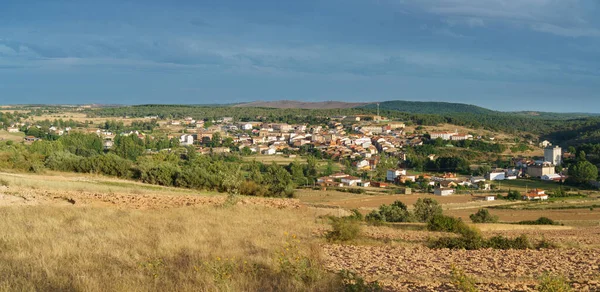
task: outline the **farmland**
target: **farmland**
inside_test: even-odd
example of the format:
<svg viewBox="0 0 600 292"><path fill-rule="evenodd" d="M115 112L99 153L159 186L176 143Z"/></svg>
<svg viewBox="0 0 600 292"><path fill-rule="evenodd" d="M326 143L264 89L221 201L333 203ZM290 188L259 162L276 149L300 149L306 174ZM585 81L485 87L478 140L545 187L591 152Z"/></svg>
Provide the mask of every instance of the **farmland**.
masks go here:
<svg viewBox="0 0 600 292"><path fill-rule="evenodd" d="M547 210L489 209L503 221L510 222L546 216L562 222L564 226L535 226L504 224L489 224L477 225L485 236L526 234L534 240L549 239L562 246L557 250L511 251L464 251L430 250L424 246L428 240L443 235L423 230L422 225L364 226L361 240L342 245L327 242L322 235L330 228L321 215L345 216L350 208L370 210L398 199L411 206L420 198L435 198L442 204L445 214L466 218L480 207L503 206L508 203L475 201L468 195L437 197L423 194L407 195L373 195L328 191L300 190L296 199L272 199L240 197L228 208L227 197L221 194L169 187L155 186L100 176L50 172L45 174L0 173L1 182L0 233L3 246L3 274L12 273L13 277L0 277L0 287L93 290L165 289L192 290L199 285L208 289L267 290L284 285L292 290L322 290L336 291L340 281L333 274L342 269L355 271L370 281L377 281L388 290L422 289L443 291L451 288L449 271L452 264L458 266L477 279L477 287L483 291L534 290L541 272L545 270L568 277L574 287L591 289L600 288L594 282L600 275L596 258L600 247L600 211L580 210ZM299 244L295 253L317 265L311 273L321 273L320 280L305 282L290 281L283 273L275 253L289 243L292 234ZM518 263L524 261L541 269L518 268ZM269 280L252 276L264 272L272 273ZM18 256L24 253L35 256L24 259ZM76 278L64 277L71 274L80 275ZM129 246L126 251L119 246ZM43 263L34 258L44 258ZM496 271L492 276L486 272Z"/></svg>

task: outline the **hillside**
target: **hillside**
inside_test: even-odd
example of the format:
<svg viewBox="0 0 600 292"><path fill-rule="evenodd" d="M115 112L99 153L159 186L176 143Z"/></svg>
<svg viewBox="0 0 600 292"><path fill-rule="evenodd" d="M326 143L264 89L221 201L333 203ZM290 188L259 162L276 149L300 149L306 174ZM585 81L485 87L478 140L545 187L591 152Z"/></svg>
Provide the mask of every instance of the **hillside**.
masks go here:
<svg viewBox="0 0 600 292"><path fill-rule="evenodd" d="M400 100L388 101L380 102L380 109L385 110L393 110L412 113L423 114L441 114L464 113L485 114L494 113L495 111L473 105L459 103L437 102L404 101ZM361 107L374 109L378 106L375 104L368 104Z"/></svg>
<svg viewBox="0 0 600 292"><path fill-rule="evenodd" d="M281 100L277 101L258 101L247 103L237 104L232 107L252 107L275 108L286 109L290 108L307 109L334 109L353 108L366 105L368 103L352 103L335 101L313 102L307 102L288 100Z"/></svg>

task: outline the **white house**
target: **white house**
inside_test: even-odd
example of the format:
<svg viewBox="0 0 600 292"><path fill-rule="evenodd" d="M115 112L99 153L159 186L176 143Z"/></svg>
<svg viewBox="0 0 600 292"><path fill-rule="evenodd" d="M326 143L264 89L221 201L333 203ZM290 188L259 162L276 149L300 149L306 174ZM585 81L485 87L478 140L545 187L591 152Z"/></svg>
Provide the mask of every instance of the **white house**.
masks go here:
<svg viewBox="0 0 600 292"><path fill-rule="evenodd" d="M480 182L485 182L485 178L483 177L472 176L470 179L470 180L472 184L476 184Z"/></svg>
<svg viewBox="0 0 600 292"><path fill-rule="evenodd" d="M365 159L362 160L357 162L356 164L356 168L359 170L364 169L362 168L366 168L370 166L369 161Z"/></svg>
<svg viewBox="0 0 600 292"><path fill-rule="evenodd" d="M345 185L352 186L356 186L357 184L362 182L363 181L359 178L352 176L347 176L342 178L341 177L341 182Z"/></svg>
<svg viewBox="0 0 600 292"><path fill-rule="evenodd" d="M15 133L19 132L19 129L16 127L9 127L8 129L7 127L7 131L10 133Z"/></svg>
<svg viewBox="0 0 600 292"><path fill-rule="evenodd" d="M406 175L406 170L404 169L389 169L391 170L387 170L386 180L389 181L395 181L398 176L402 175Z"/></svg>
<svg viewBox="0 0 600 292"><path fill-rule="evenodd" d="M487 175L487 179L491 181L496 180L504 180L506 179L505 172L503 171L493 171L488 174Z"/></svg>
<svg viewBox="0 0 600 292"><path fill-rule="evenodd" d="M253 125L250 123L242 123L241 125L240 123L240 128L243 130L251 130L253 129Z"/></svg>
<svg viewBox="0 0 600 292"><path fill-rule="evenodd" d="M189 135L185 134L180 137L180 145L183 146L192 146L194 142L194 138L193 135Z"/></svg>
<svg viewBox="0 0 600 292"><path fill-rule="evenodd" d="M487 195L484 197L484 201L493 201L495 200L495 196L493 195Z"/></svg>
<svg viewBox="0 0 600 292"><path fill-rule="evenodd" d="M540 189L533 189L523 196L523 200L548 200L548 196L549 195L545 194L545 191Z"/></svg>
<svg viewBox="0 0 600 292"><path fill-rule="evenodd" d="M560 181L562 178L563 177L559 174L546 174L541 177L542 180L549 181Z"/></svg>
<svg viewBox="0 0 600 292"><path fill-rule="evenodd" d="M452 194L454 194L454 189L450 188L437 188L435 189L434 190L434 195L443 196L448 196Z"/></svg>
<svg viewBox="0 0 600 292"><path fill-rule="evenodd" d="M264 150L263 151L262 149L261 154L266 155L272 155L276 154L276 149L274 148L269 148Z"/></svg>

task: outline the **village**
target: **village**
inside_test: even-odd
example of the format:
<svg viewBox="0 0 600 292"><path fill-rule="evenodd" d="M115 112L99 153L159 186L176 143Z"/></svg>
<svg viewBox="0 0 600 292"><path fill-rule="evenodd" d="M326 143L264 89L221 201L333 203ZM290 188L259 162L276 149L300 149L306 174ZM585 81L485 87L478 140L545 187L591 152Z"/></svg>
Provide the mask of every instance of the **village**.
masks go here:
<svg viewBox="0 0 600 292"><path fill-rule="evenodd" d="M391 121L379 115L331 116L328 124L319 125L237 121L232 117L225 117L215 120L206 121L202 119L189 117L179 120L160 120L158 116L147 116L137 122L154 124L156 128L151 132L138 129L119 131L105 125L80 127L60 127L60 123L46 128L33 121L14 122L5 129L10 133L30 132L32 127L48 134L60 136L75 132L95 134L102 138L104 151L108 151L114 146L115 136L136 136L141 140L154 140L156 135L164 135L178 146L183 146L205 155L236 152L252 157L280 156L293 159L309 153L331 161L351 161L347 167L339 167L339 171L306 183L323 188L382 188L395 189L396 193L420 192L443 196L479 193L482 200L495 200L494 193L504 181L518 180L526 178L541 181L560 183L567 179L566 169L556 173L557 166L562 164L563 155L572 155L546 141L540 142L539 147L543 149L543 157L511 157L511 167L476 171L469 175L446 171L437 173L431 172L415 171L406 166L408 148L421 147L429 141L438 140L444 141L487 140L486 143L494 143L495 137L485 137L454 131L425 132L410 128L402 121ZM522 193L522 200L547 200L548 196L543 189L538 189L532 182L532 188ZM380 165L382 156L395 159L396 165ZM42 139L28 134L23 139L24 143L31 143ZM162 151L171 151L171 147L160 149L146 149L148 155ZM436 154L427 155L427 160L436 161ZM373 177L374 172L385 173L378 179ZM122 121L129 121L128 117L123 117Z"/></svg>

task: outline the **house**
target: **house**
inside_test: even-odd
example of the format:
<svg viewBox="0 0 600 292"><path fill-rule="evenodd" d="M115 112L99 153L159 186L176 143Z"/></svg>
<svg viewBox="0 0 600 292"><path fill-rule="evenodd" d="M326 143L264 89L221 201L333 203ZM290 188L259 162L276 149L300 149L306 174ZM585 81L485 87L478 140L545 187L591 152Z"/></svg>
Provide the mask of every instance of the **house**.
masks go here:
<svg viewBox="0 0 600 292"><path fill-rule="evenodd" d="M185 134L181 136L179 140L181 146L192 146L194 142L194 138L193 135L191 135Z"/></svg>
<svg viewBox="0 0 600 292"><path fill-rule="evenodd" d="M470 180L472 184L476 184L480 182L485 182L486 179L484 177L472 176L470 179Z"/></svg>
<svg viewBox="0 0 600 292"><path fill-rule="evenodd" d="M19 132L19 128L15 127L11 127L7 128L7 131L10 133L17 133Z"/></svg>
<svg viewBox="0 0 600 292"><path fill-rule="evenodd" d="M551 164L546 162L541 162L543 163L538 163L534 165L531 165L527 167L527 174L532 177L540 177L540 178L545 175L555 174L555 168L556 167Z"/></svg>
<svg viewBox="0 0 600 292"><path fill-rule="evenodd" d="M261 151L261 154L266 155L272 155L276 154L276 149L271 147L266 149L265 149Z"/></svg>
<svg viewBox="0 0 600 292"><path fill-rule="evenodd" d="M395 181L398 176L402 175L406 175L406 170L404 169L389 169L391 170L387 170L386 179L386 181Z"/></svg>
<svg viewBox="0 0 600 292"><path fill-rule="evenodd" d="M450 188L435 188L434 191L434 195L443 196L448 196L452 194L454 194L454 189Z"/></svg>
<svg viewBox="0 0 600 292"><path fill-rule="evenodd" d="M443 188L449 188L456 187L457 185L457 183L451 180L444 180L440 182L440 187Z"/></svg>
<svg viewBox="0 0 600 292"><path fill-rule="evenodd" d="M452 136L457 135L458 135L457 131L453 132L436 132L430 133L430 137L432 140L440 138L443 140L450 140Z"/></svg>
<svg viewBox="0 0 600 292"><path fill-rule="evenodd" d="M251 130L253 129L253 125L250 123L243 123L239 125L239 128L243 130Z"/></svg>
<svg viewBox="0 0 600 292"><path fill-rule="evenodd" d="M549 195L545 194L545 191L540 189L535 189L531 190L523 196L523 200L548 200L548 196Z"/></svg>
<svg viewBox="0 0 600 292"><path fill-rule="evenodd" d="M559 174L547 174L542 176L541 175L541 179L547 181L560 181L564 178Z"/></svg>
<svg viewBox="0 0 600 292"><path fill-rule="evenodd" d="M347 176L343 178L341 178L341 182L345 185L350 186L355 186L362 181L360 178L352 176Z"/></svg>
<svg viewBox="0 0 600 292"><path fill-rule="evenodd" d="M546 148L552 145L552 143L548 142L550 141L545 140L539 143L539 147L544 148Z"/></svg>
<svg viewBox="0 0 600 292"><path fill-rule="evenodd" d="M34 142L38 140L40 140L40 139L33 136L26 136L24 139L25 142Z"/></svg>
<svg viewBox="0 0 600 292"><path fill-rule="evenodd" d="M494 180L505 180L506 176L504 171L492 171L486 175L487 180L493 181Z"/></svg>
<svg viewBox="0 0 600 292"><path fill-rule="evenodd" d="M497 198L493 195L487 195L484 197L484 201L495 201L495 198Z"/></svg>
<svg viewBox="0 0 600 292"><path fill-rule="evenodd" d="M371 183L368 181L364 181L366 182L360 182L356 185L363 187L369 187Z"/></svg>
<svg viewBox="0 0 600 292"><path fill-rule="evenodd" d="M365 159L362 160L357 162L356 163L356 169L359 170L365 169L369 169L370 167L369 161Z"/></svg>
<svg viewBox="0 0 600 292"><path fill-rule="evenodd" d="M389 185L386 183L382 182L378 182L372 181L371 184L373 187L383 188L387 188Z"/></svg>

